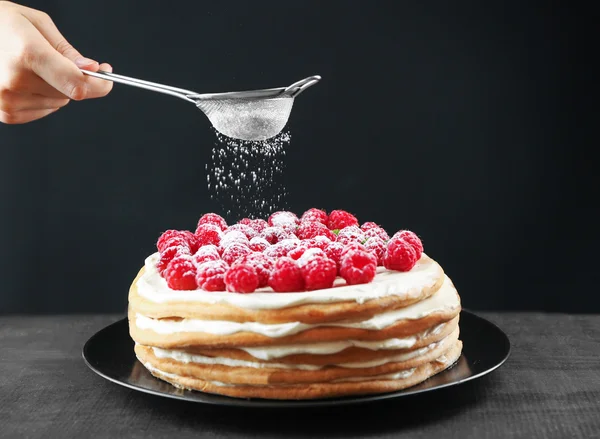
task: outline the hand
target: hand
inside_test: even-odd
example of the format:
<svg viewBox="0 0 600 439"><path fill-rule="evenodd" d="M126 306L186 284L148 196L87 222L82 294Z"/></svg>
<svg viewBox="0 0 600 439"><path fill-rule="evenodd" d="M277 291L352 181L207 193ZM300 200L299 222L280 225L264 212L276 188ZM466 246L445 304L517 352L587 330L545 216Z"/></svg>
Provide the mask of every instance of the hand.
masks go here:
<svg viewBox="0 0 600 439"><path fill-rule="evenodd" d="M0 1L0 121L9 124L21 124L45 117L68 104L72 100L80 100L106 96L112 88L112 82L102 80L85 75L79 71L78 67L86 70L95 71L101 70L112 71L112 67L84 57L68 43L56 27L49 16L43 12L5 1Z"/></svg>

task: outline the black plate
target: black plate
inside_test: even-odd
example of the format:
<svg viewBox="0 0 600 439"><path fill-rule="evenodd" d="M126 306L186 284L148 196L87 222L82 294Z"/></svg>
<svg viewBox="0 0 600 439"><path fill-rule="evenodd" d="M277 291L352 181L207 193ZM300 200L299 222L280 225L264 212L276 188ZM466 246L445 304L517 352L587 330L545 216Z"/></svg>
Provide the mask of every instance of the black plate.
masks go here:
<svg viewBox="0 0 600 439"><path fill-rule="evenodd" d="M113 382L135 390L161 396L195 402L219 405L255 407L299 407L332 406L354 404L391 398L403 397L456 385L479 378L493 371L505 362L510 352L510 342L505 333L492 323L463 309L460 320L460 338L464 344L462 355L454 366L416 386L392 393L318 400L288 401L257 399L239 399L193 391L182 390L153 377L136 358L134 352L134 344L129 335L127 319L123 319L104 328L91 337L86 343L83 349L83 357L86 363L94 372Z"/></svg>

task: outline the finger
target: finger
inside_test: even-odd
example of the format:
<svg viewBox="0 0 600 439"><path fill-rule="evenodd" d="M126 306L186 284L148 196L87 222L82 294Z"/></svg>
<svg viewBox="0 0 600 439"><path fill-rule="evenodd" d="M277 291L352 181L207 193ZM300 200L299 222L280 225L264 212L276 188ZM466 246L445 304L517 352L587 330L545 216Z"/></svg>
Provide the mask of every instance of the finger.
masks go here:
<svg viewBox="0 0 600 439"><path fill-rule="evenodd" d="M89 76L86 79L89 87L89 91L88 98L98 98L106 96L113 88L113 82ZM99 70L107 72L112 72L113 70L112 65L105 63L99 65Z"/></svg>
<svg viewBox="0 0 600 439"><path fill-rule="evenodd" d="M38 30L56 51L76 64L80 68L87 70L96 71L99 69L99 62L82 56L80 52L75 49L60 32L49 15L43 12L28 8L25 8L23 14Z"/></svg>
<svg viewBox="0 0 600 439"><path fill-rule="evenodd" d="M57 111L59 108L54 109L38 110L29 110L11 113L6 113L0 110L0 122L8 124L22 124L36 120L40 119L53 113Z"/></svg>
<svg viewBox="0 0 600 439"><path fill-rule="evenodd" d="M21 93L10 91L4 91L2 94L2 100L0 103L0 110L6 113L10 113L27 110L42 110L58 108L62 108L69 103L69 99L60 99L47 97L40 95Z"/></svg>

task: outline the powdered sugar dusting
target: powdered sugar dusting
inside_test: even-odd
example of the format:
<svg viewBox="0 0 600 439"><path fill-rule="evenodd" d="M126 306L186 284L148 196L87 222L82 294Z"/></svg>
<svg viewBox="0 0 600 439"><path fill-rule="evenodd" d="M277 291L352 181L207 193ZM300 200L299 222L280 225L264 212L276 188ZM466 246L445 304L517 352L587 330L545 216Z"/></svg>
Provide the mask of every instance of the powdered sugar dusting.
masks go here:
<svg viewBox="0 0 600 439"><path fill-rule="evenodd" d="M221 209L229 219L237 221L242 217L256 218L261 217L266 218L269 213L280 210L285 210L287 192L283 183L284 162L286 147L292 138L288 132L283 132L272 138L261 141L247 141L230 138L216 132L217 141L212 151L212 161L206 165L208 188L211 194L211 198L221 204Z"/></svg>

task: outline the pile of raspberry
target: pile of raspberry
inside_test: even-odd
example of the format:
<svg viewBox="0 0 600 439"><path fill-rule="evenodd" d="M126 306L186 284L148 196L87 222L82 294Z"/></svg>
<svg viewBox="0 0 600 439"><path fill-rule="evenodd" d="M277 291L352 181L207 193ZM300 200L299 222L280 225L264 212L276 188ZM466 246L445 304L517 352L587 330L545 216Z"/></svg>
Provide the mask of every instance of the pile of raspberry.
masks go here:
<svg viewBox="0 0 600 439"><path fill-rule="evenodd" d="M375 276L378 266L397 271L410 271L421 257L423 250L421 240L412 231L402 230L390 237L383 228L371 221L360 225L356 217L350 213L342 210L335 210L329 213L321 209L311 208L299 218L296 214L286 211L275 212L266 220L245 218L230 227L222 217L214 213L205 214L200 219L195 231L167 230L158 238L157 247L161 257L156 267L172 290L184 290L226 291L238 293L250 293L260 288L270 287L276 292L297 292L331 288L339 275L348 285L370 283Z"/></svg>

